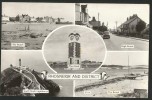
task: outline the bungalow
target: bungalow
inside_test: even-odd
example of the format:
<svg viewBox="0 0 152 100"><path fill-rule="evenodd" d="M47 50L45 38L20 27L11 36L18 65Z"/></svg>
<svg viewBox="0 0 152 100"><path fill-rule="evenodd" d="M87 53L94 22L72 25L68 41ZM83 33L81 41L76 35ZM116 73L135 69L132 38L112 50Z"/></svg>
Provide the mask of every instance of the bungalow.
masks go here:
<svg viewBox="0 0 152 100"><path fill-rule="evenodd" d="M141 21L141 20L137 15L137 14L132 15L134 16L129 16L131 17L126 19L128 20L126 21L122 24L120 25L118 29L120 28L121 31L120 32L127 35L128 34L138 33L136 30L136 26L139 21Z"/></svg>

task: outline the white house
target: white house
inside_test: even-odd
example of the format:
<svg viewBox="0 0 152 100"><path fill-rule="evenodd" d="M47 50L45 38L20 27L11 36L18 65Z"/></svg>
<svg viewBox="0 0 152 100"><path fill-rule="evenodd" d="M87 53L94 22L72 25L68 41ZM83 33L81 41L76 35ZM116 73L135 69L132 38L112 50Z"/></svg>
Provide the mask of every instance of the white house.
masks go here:
<svg viewBox="0 0 152 100"><path fill-rule="evenodd" d="M9 16L2 15L2 22L8 22L9 20Z"/></svg>
<svg viewBox="0 0 152 100"><path fill-rule="evenodd" d="M80 3L76 3L75 6L75 20L76 24L81 25L88 25L89 23L89 19L90 17L88 13L87 5L81 5Z"/></svg>
<svg viewBox="0 0 152 100"><path fill-rule="evenodd" d="M30 22L37 22L36 18L35 17L31 17L30 20Z"/></svg>

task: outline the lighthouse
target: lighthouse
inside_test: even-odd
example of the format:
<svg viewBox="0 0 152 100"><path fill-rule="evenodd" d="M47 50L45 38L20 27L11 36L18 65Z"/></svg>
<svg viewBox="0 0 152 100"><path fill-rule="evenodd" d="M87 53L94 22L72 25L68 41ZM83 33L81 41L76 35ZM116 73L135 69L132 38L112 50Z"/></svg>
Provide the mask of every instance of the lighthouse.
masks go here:
<svg viewBox="0 0 152 100"><path fill-rule="evenodd" d="M77 33L70 33L68 37L69 37L68 50L68 63L67 61L68 67L67 65L68 69L74 70L78 70L81 69L81 45L79 41L80 39L80 35Z"/></svg>

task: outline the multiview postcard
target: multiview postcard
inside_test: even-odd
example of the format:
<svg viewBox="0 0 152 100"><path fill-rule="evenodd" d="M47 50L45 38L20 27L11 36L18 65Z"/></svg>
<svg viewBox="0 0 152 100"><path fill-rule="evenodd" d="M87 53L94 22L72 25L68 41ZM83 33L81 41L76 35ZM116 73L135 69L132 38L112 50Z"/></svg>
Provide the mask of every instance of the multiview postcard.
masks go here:
<svg viewBox="0 0 152 100"><path fill-rule="evenodd" d="M105 98L148 98L149 69L149 20L150 4L121 4L113 3L115 4L107 3L53 3L49 2L45 3L35 2L2 2L1 25L1 71L0 92L0 96L12 96L37 97L41 96L54 97L82 97Z"/></svg>

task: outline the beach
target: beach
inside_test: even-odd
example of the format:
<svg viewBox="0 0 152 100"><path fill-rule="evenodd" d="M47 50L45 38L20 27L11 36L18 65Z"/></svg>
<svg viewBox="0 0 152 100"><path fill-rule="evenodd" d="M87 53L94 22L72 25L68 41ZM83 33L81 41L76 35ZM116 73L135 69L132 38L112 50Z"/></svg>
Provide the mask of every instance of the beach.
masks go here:
<svg viewBox="0 0 152 100"><path fill-rule="evenodd" d="M142 77L140 77L135 80L126 80L110 84L108 84L97 87L87 90L82 91L78 92L76 92L75 96L78 97L117 97L115 98L119 97L123 97L120 95L126 93L131 93L135 90L133 89L147 89L148 91L148 77L146 76ZM86 91L89 92L87 91L91 92L89 94L85 94Z"/></svg>
<svg viewBox="0 0 152 100"><path fill-rule="evenodd" d="M75 83L75 90L76 88L75 96L78 97L98 97L115 98L119 98L124 97L133 98L133 96L128 96L127 94L132 94L134 93L134 89L146 89L148 93L148 75L146 74L144 74L144 72L146 69L145 70L137 69L135 70L134 68L134 72L138 73L142 73L140 74L144 76L138 77L134 80L129 79L125 79L123 74L122 73L121 75L122 71L120 71L116 73L114 72L110 74L115 74L115 76L111 77L109 77L106 81L100 80L76 80ZM127 96L125 96L126 93ZM110 72L109 70L108 72Z"/></svg>

